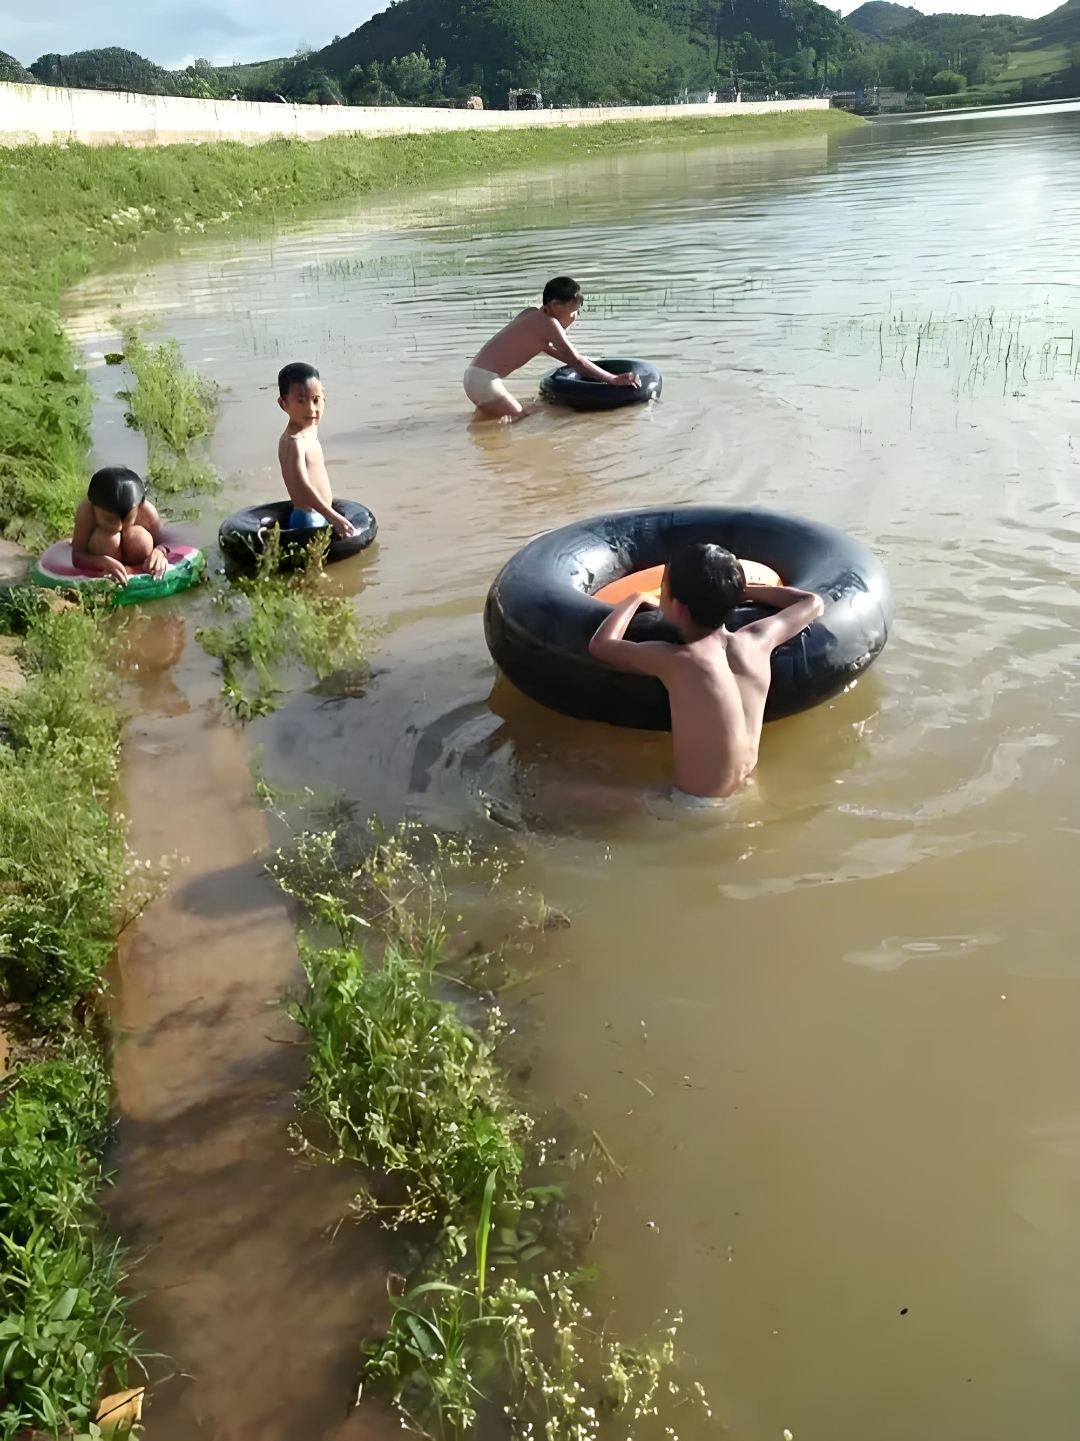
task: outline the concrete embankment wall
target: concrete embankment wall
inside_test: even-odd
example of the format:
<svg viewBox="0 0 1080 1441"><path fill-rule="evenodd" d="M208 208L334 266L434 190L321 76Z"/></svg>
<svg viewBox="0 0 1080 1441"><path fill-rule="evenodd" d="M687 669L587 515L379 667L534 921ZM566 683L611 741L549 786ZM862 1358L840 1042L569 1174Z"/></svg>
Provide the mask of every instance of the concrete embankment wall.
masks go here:
<svg viewBox="0 0 1080 1441"><path fill-rule="evenodd" d="M573 126L611 120L669 119L702 116L745 115L828 108L828 101L817 99L750 103L611 107L513 112L411 107L369 107L323 106L213 100L0 83L0 145L75 140L89 144L121 144L138 146L220 140L256 143L284 134L314 141L335 134L378 135L508 127Z"/></svg>

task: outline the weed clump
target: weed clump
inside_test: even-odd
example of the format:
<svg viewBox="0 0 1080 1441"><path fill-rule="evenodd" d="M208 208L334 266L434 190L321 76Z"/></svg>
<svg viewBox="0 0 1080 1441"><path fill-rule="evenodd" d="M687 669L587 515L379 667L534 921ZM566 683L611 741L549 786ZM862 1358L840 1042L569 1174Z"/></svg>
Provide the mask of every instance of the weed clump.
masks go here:
<svg viewBox="0 0 1080 1441"><path fill-rule="evenodd" d="M23 1018L45 1027L56 1024L100 984L99 976L114 947L125 891L133 914L143 906L123 830L110 812L119 761L119 726L105 662L105 638L92 613L79 607L54 614L44 604L38 609L31 592L23 613L29 622L24 645L31 672L28 685L0 709L0 996L20 1006Z"/></svg>
<svg viewBox="0 0 1080 1441"><path fill-rule="evenodd" d="M193 447L210 436L217 420L219 387L183 361L178 341L170 340L158 345L146 345L134 331L125 334L124 358L135 379L134 387L119 394L128 403L127 423L146 437L148 449L147 478L160 496L212 490L219 484L216 475L204 459L191 453Z"/></svg>
<svg viewBox="0 0 1080 1441"><path fill-rule="evenodd" d="M89 1432L103 1374L113 1374L122 1386L136 1357L136 1339L126 1321L128 1303L116 1294L124 1276L121 1253L97 1236L99 1217L95 1194L107 1179L99 1159L108 1122L109 1085L100 1048L84 1034L69 1034L46 1060L27 1061L0 1085L0 1362L0 1437L8 1441L30 1429L64 1437Z"/></svg>
<svg viewBox="0 0 1080 1441"><path fill-rule="evenodd" d="M324 568L330 533L314 538L292 570L281 569L280 530L276 525L269 534L255 574L237 576L228 587L218 592L214 602L223 610L242 609L242 616L228 624L207 626L196 630L196 640L222 664L222 698L226 707L242 722L274 711L287 691L283 683L285 668L301 664L321 679L344 667L357 665L362 658L358 616L349 598L331 590Z"/></svg>
<svg viewBox="0 0 1080 1441"><path fill-rule="evenodd" d="M334 1160L351 1159L401 1182L397 1197L381 1206L366 1188L353 1205L358 1213L383 1211L393 1223L436 1222L443 1228L461 1214L477 1210L489 1176L496 1176L500 1195L516 1194L523 1163L522 1145L532 1129L531 1117L512 1103L495 1052L504 1027L494 1009L483 1032L462 1024L453 1006L431 994L436 956L419 959L390 944L378 966L368 966L359 947L319 949L305 942L300 949L308 979L307 995L291 1012L310 1035L313 1044L304 1105L324 1118L332 1136Z"/></svg>
<svg viewBox="0 0 1080 1441"><path fill-rule="evenodd" d="M501 1412L516 1441L595 1441L605 1418L660 1425L661 1405L691 1405L708 1413L700 1388L677 1380L675 1346L679 1317L668 1319L655 1335L632 1347L598 1330L580 1293L592 1272L547 1268L557 1251L568 1252L563 1177L552 1174L530 1113L512 1096L500 1051L508 1030L492 997L478 1007L475 990L460 979L464 962L478 964L471 951L454 963L449 911L451 894L478 882L490 891L502 885L508 864L459 840L406 823L388 832L373 824L360 836L345 825L303 834L272 858L271 873L316 924L336 930L342 944L324 948L300 938L308 989L290 1010L312 1039L312 1053L297 1137L302 1149L361 1164L373 1179L359 1187L353 1211L426 1234L409 1286L390 1296L392 1315L387 1334L365 1347L364 1382L388 1389L408 1428L447 1441L477 1436L489 1417ZM454 984L474 997L475 1020L446 997ZM489 1285L497 1266L506 1278Z"/></svg>

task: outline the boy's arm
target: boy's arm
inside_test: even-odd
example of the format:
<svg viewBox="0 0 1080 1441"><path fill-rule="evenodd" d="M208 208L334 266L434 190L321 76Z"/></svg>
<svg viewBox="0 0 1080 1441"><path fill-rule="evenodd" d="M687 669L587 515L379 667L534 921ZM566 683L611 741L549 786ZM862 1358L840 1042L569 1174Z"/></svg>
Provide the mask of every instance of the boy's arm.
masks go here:
<svg viewBox="0 0 1080 1441"><path fill-rule="evenodd" d="M634 642L623 640L624 635L639 607L648 601L642 595L637 594L629 597L614 608L597 629L589 644L589 652L592 657L617 669L662 677L675 647L665 642Z"/></svg>
<svg viewBox="0 0 1080 1441"><path fill-rule="evenodd" d="M548 333L546 348L554 357L574 366L595 379L614 385L625 385L640 386L640 378L634 374L614 374L603 369L577 352L562 327L554 318L548 317Z"/></svg>
<svg viewBox="0 0 1080 1441"><path fill-rule="evenodd" d="M736 634L742 642L753 641L763 644L771 651L800 633L824 612L824 602L818 594L791 587L747 584L745 593L747 601L777 608L775 613L742 627Z"/></svg>
<svg viewBox="0 0 1080 1441"><path fill-rule="evenodd" d="M282 455L282 471L287 490L295 508L302 510L313 510L322 515L339 538L354 535L354 528L348 520L320 499L311 485L308 474L306 453L295 437L290 436L285 439Z"/></svg>
<svg viewBox="0 0 1080 1441"><path fill-rule="evenodd" d="M90 553L87 548L95 527L93 508L85 501L77 508L71 542L73 563L80 569L112 578L123 584L127 584L128 572L122 562L112 557Z"/></svg>
<svg viewBox="0 0 1080 1441"><path fill-rule="evenodd" d="M154 548L147 562L147 567L152 575L159 580L164 575L168 565L168 554L162 539L162 523L156 508L149 501L142 501L139 513L139 523L149 532L154 543Z"/></svg>

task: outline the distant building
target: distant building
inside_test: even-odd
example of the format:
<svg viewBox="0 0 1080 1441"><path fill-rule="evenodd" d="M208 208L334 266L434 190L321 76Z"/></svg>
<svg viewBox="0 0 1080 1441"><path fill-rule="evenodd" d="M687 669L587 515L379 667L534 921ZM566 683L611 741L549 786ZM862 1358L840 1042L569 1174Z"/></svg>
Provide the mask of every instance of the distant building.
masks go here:
<svg viewBox="0 0 1080 1441"><path fill-rule="evenodd" d="M910 112L925 109L925 96L915 91L906 92L883 86L856 89L851 92L832 92L829 97L831 106L853 112L860 115L871 115Z"/></svg>
<svg viewBox="0 0 1080 1441"><path fill-rule="evenodd" d="M540 92L524 89L510 89L508 96L508 108L513 111L539 110L542 106L542 96Z"/></svg>

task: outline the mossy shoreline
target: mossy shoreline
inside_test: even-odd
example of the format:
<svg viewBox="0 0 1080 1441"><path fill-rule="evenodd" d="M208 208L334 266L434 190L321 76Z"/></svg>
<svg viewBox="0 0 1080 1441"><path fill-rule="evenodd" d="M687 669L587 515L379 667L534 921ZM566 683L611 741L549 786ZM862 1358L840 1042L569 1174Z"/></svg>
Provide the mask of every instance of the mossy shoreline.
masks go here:
<svg viewBox="0 0 1080 1441"><path fill-rule="evenodd" d="M122 1385L136 1345L117 1293L123 1265L101 1230L93 1194L106 1180L101 1160L109 1110L104 1048L93 1003L123 915L133 915L150 892L135 885L121 817L114 815L120 719L107 683L104 636L96 613L80 607L54 615L31 590L9 599L0 630L25 634L29 683L20 697L0 701L0 1003L13 1007L4 1024L20 1033L13 1066L0 1081L0 1240L8 1273L0 1287L0 1437L7 1441L31 1427L54 1437L95 1436L94 1403L108 1377ZM68 531L88 478L91 391L60 318L64 292L81 278L131 255L151 236L292 222L307 212L374 194L443 184L521 167L562 163L597 154L713 143L779 142L840 133L863 122L833 111L649 122L629 121L561 129L273 141L254 147L227 142L144 150L74 145L28 146L0 152L0 232L6 263L0 271L0 533L34 548Z"/></svg>

